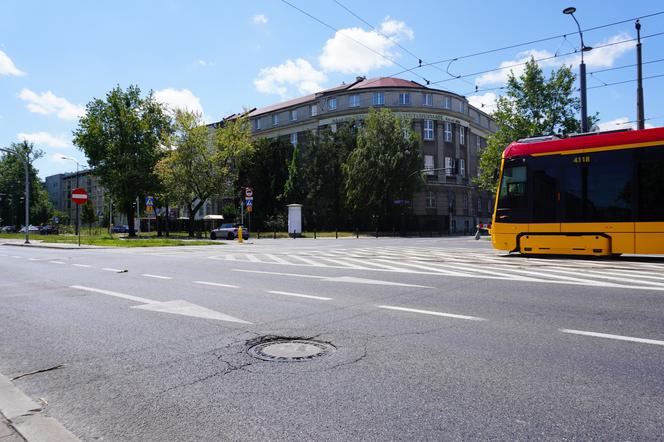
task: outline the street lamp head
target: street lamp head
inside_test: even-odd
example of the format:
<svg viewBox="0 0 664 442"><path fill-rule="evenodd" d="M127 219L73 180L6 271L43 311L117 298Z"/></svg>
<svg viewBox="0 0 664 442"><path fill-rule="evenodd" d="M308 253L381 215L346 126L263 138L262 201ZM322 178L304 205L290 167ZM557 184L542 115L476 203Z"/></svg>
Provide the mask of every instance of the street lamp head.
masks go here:
<svg viewBox="0 0 664 442"><path fill-rule="evenodd" d="M565 14L570 15L577 11L575 7L568 7L561 11Z"/></svg>
<svg viewBox="0 0 664 442"><path fill-rule="evenodd" d="M583 46L582 51L584 52L588 52L592 50L593 48L589 46Z"/></svg>

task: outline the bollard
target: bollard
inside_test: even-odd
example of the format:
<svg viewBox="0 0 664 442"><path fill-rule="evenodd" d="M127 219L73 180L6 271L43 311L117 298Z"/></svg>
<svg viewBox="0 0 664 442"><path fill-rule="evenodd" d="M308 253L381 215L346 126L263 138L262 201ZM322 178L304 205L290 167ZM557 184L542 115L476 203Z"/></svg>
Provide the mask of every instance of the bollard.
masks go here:
<svg viewBox="0 0 664 442"><path fill-rule="evenodd" d="M359 239L359 229L356 228L356 239Z"/></svg>
<svg viewBox="0 0 664 442"><path fill-rule="evenodd" d="M314 239L317 239L317 233L315 229L314 232Z"/></svg>
<svg viewBox="0 0 664 442"><path fill-rule="evenodd" d="M257 231L257 239L260 239L260 231Z"/></svg>
<svg viewBox="0 0 664 442"><path fill-rule="evenodd" d="M338 230L339 229L335 230L335 239L338 239Z"/></svg>
<svg viewBox="0 0 664 442"><path fill-rule="evenodd" d="M243 242L243 237L242 226L239 226L237 231L238 237L238 243L242 244Z"/></svg>
<svg viewBox="0 0 664 442"><path fill-rule="evenodd" d="M375 233L375 238L378 238L378 229L376 226Z"/></svg>
<svg viewBox="0 0 664 442"><path fill-rule="evenodd" d="M296 239L296 232L294 229L293 234L293 239Z"/></svg>
<svg viewBox="0 0 664 442"><path fill-rule="evenodd" d="M273 233L273 239L276 239L276 229Z"/></svg>

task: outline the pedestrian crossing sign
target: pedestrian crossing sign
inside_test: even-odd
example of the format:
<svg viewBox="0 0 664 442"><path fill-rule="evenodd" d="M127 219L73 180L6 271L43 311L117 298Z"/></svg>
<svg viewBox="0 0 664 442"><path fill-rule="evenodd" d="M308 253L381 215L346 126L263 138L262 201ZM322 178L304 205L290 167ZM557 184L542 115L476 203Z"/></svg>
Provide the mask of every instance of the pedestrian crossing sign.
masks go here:
<svg viewBox="0 0 664 442"><path fill-rule="evenodd" d="M152 196L147 196L145 199L145 205L146 207L150 207L154 206L154 197Z"/></svg>

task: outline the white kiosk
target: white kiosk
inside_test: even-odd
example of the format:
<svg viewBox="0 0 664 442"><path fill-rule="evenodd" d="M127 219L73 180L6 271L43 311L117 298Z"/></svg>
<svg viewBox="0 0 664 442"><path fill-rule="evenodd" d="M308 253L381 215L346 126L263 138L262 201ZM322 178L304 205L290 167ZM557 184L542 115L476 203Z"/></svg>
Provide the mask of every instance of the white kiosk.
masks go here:
<svg viewBox="0 0 664 442"><path fill-rule="evenodd" d="M289 236L292 235L295 237L297 236L301 236L302 232L302 204L287 204L288 210L288 232Z"/></svg>

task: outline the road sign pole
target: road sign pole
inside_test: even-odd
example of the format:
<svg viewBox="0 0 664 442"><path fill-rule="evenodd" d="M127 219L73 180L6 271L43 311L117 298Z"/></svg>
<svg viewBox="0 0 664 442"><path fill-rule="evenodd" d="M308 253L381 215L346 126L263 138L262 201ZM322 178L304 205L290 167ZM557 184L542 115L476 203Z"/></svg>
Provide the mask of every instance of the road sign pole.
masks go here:
<svg viewBox="0 0 664 442"><path fill-rule="evenodd" d="M78 205L77 206L77 221L78 239L78 245L80 248L81 244L81 239L80 212Z"/></svg>

